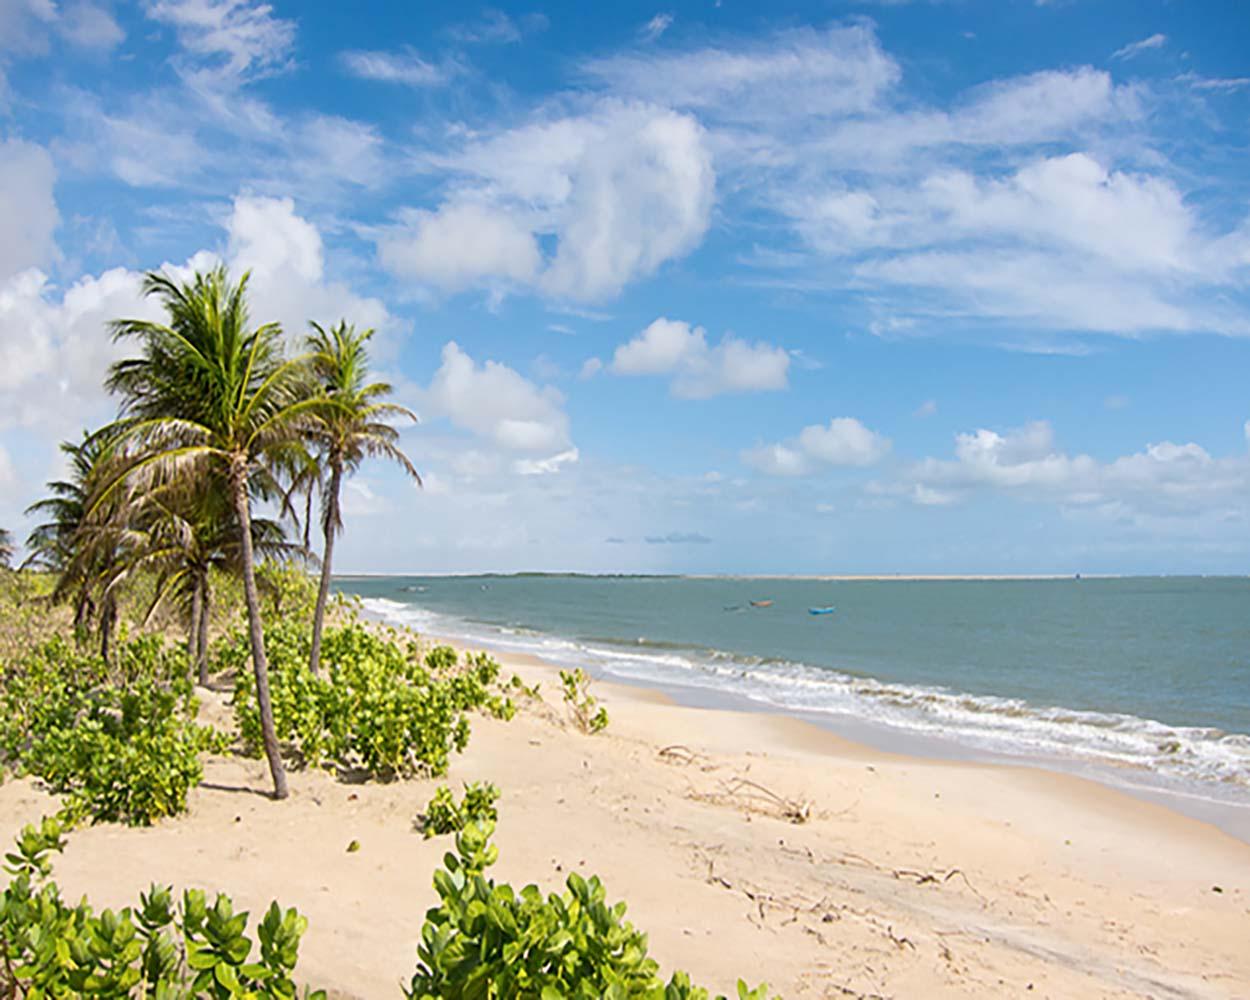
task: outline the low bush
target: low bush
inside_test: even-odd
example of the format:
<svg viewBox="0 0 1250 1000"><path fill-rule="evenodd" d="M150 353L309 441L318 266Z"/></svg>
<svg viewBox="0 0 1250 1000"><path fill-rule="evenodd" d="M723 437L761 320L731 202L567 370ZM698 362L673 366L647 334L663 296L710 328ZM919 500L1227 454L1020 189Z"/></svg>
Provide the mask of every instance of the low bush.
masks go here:
<svg viewBox="0 0 1250 1000"><path fill-rule="evenodd" d="M456 803L454 795L448 786L440 786L426 807L425 811L417 820L426 838L457 832L464 829L468 824L497 820L495 803L499 796L499 790L493 783L465 783L463 797L460 803Z"/></svg>
<svg viewBox="0 0 1250 1000"><path fill-rule="evenodd" d="M467 713L478 709L509 719L516 707L500 690L498 663L484 654L466 655L462 661L450 647L436 647L423 657L415 641L385 637L355 621L325 631L322 648L322 672L316 677L308 670L309 636L301 625L277 622L265 628L275 726L279 738L308 765L361 769L381 779L418 773L437 776L446 773L451 753L463 751L471 734ZM234 705L240 731L249 750L258 754L261 742L247 634L241 630L218 649L217 668L236 670Z"/></svg>
<svg viewBox="0 0 1250 1000"><path fill-rule="evenodd" d="M234 912L230 898L219 894L211 907L204 892L190 889L175 906L171 888L152 886L135 908L96 913L85 899L72 907L64 902L51 876L50 854L64 849L61 827L55 820L45 819L39 829L28 825L18 839L16 850L6 856L5 870L13 877L0 897L0 998L80 997L119 998L132 996L166 998L194 997L290 1000L298 995L294 978L300 940L308 922L293 909L282 911L275 901L258 924L259 954L252 960L253 942L246 936L249 914ZM304 991L305 1000L324 1000L325 993Z"/></svg>
<svg viewBox="0 0 1250 1000"><path fill-rule="evenodd" d="M561 670L560 675L563 691L563 699L567 706L570 718L577 729L583 733L590 735L600 732L607 727L609 720L606 710L588 690L591 678L583 668L574 670Z"/></svg>
<svg viewBox="0 0 1250 1000"><path fill-rule="evenodd" d="M641 998L648 1000L707 1000L708 991L691 985L688 975L677 973L666 983L660 978L657 963L647 955L646 936L624 920L625 904L608 905L601 881L570 873L565 894L544 896L533 884L517 892L486 877L484 871L497 860L497 850L490 842L494 823L469 824L456 836L456 850L445 855L445 868L435 871L434 884L442 904L428 911L418 950L419 964L406 995L413 1000L444 1000L448 998L571 998L582 1000ZM740 981L737 990L740 1000L767 1000L767 987L750 989Z"/></svg>
<svg viewBox="0 0 1250 1000"><path fill-rule="evenodd" d="M163 644L157 637L147 636L119 646L111 668L97 656L83 653L63 638L50 639L0 670L0 765L41 779L50 791L64 796L63 818L72 822L85 819L145 825L185 809L188 792L201 778L200 750L221 748L218 735L194 722L198 706L186 673L186 654Z"/></svg>

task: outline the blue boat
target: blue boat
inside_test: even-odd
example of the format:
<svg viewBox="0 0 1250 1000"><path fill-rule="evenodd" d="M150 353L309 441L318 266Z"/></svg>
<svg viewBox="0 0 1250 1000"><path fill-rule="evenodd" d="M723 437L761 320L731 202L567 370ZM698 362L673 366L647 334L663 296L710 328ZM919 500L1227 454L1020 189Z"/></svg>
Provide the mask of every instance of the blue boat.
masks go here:
<svg viewBox="0 0 1250 1000"><path fill-rule="evenodd" d="M826 615L834 613L837 609L831 606L830 607L814 608L809 608L808 611L810 615Z"/></svg>

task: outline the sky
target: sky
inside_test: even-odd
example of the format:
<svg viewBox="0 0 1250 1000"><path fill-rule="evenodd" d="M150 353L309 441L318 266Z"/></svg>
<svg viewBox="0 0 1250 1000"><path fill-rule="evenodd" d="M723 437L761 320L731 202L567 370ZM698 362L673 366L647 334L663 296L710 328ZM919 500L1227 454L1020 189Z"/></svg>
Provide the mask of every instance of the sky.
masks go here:
<svg viewBox="0 0 1250 1000"><path fill-rule="evenodd" d="M401 438L425 480L420 490L395 468L369 463L345 487L346 534L335 555L344 572L512 571L802 573L1248 573L1250 560L1250 5L1237 0L977 0L496 6L224 0L0 0L0 525L25 536L23 511L64 468L56 444L114 415L100 381L124 350L106 332L112 318L158 315L139 292L145 270L184 276L219 261L251 277L253 319L280 322L297 351L312 319L374 328L373 365L420 418Z"/></svg>

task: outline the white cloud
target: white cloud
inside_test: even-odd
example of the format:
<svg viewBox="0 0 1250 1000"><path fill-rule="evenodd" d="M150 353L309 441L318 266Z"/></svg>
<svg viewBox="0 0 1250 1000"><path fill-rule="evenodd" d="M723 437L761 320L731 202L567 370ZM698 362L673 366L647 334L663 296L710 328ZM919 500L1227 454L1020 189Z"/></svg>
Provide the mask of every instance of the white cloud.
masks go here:
<svg viewBox="0 0 1250 1000"><path fill-rule="evenodd" d="M107 10L87 0L69 3L62 11L53 0L3 0L0 4L0 51L27 55L43 53L48 47L50 36L54 33L76 47L87 49L112 49L124 38L124 33Z"/></svg>
<svg viewBox="0 0 1250 1000"><path fill-rule="evenodd" d="M187 75L204 84L214 84L228 87L287 68L295 37L295 22L275 17L271 5L243 0L149 0L146 13L150 19L174 27L180 46L196 60L186 69Z"/></svg>
<svg viewBox="0 0 1250 1000"><path fill-rule="evenodd" d="M1161 33L1156 33L1138 41L1127 44L1113 53L1111 58L1123 60L1130 59L1148 50L1163 48L1167 41L1167 36Z"/></svg>
<svg viewBox="0 0 1250 1000"><path fill-rule="evenodd" d="M56 255L56 247L53 237L59 218L53 194L55 171L51 157L41 146L15 139L0 142L0 281L28 267L46 266Z"/></svg>
<svg viewBox="0 0 1250 1000"><path fill-rule="evenodd" d="M901 76L897 63L882 51L872 28L863 24L825 29L793 29L731 47L716 47L661 54L641 52L588 61L584 70L616 91L670 106L706 110L736 121L767 121L779 116L819 116L863 112L872 109Z"/></svg>
<svg viewBox="0 0 1250 1000"><path fill-rule="evenodd" d="M111 408L101 386L109 365L132 346L112 343L107 323L121 317L159 318L158 304L141 296L141 273L116 267L97 276L85 275L62 291L42 272L32 268L0 281L0 428L19 426L60 436L105 418ZM292 336L301 340L310 318L327 324L343 317L364 327L394 328L394 321L380 301L359 296L341 283L326 280L322 241L316 228L296 214L292 200L239 197L228 219L226 261L236 275L251 268L251 310L253 322L279 321ZM180 278L216 262L216 255L201 250L182 265L164 264L166 271Z"/></svg>
<svg viewBox="0 0 1250 1000"><path fill-rule="evenodd" d="M506 365L489 360L480 365L453 341L443 347L440 366L429 385L421 394L422 410L430 416L447 418L455 426L468 431L490 442L501 451L521 454L535 463L546 462L550 471L567 462L576 460L576 450L571 447L568 418L563 409L563 397L553 388L540 388ZM532 464L531 471L538 470L539 464Z"/></svg>
<svg viewBox="0 0 1250 1000"><path fill-rule="evenodd" d="M602 360L597 357L592 357L585 360L580 369L578 377L581 380L587 380L592 378L600 372L604 366Z"/></svg>
<svg viewBox="0 0 1250 1000"><path fill-rule="evenodd" d="M664 34L673 22L674 16L670 13L659 13L654 16L642 27L641 34L647 41L654 41Z"/></svg>
<svg viewBox="0 0 1250 1000"><path fill-rule="evenodd" d="M937 413L938 409L938 404L934 399L929 399L920 404L913 413L914 417L927 418Z"/></svg>
<svg viewBox="0 0 1250 1000"><path fill-rule="evenodd" d="M518 475L531 476L556 474L563 466L575 463L579 460L580 454L578 448L572 448L543 459L518 459L513 462L513 469Z"/></svg>
<svg viewBox="0 0 1250 1000"><path fill-rule="evenodd" d="M450 290L502 281L527 284L557 299L594 300L616 296L626 284L654 273L661 265L693 250L706 231L713 199L714 175L701 128L693 118L663 108L607 101L585 114L544 120L471 142L457 153L437 158L433 165L460 178L455 192L434 212L409 210L379 240L382 263L392 272ZM544 261L538 249L539 236L554 237L554 253Z"/></svg>
<svg viewBox="0 0 1250 1000"><path fill-rule="evenodd" d="M417 87L435 86L446 82L450 75L446 67L437 66L423 59L415 50L405 49L397 52L353 50L342 53L340 59L347 71L353 75L365 79Z"/></svg>
<svg viewBox="0 0 1250 1000"><path fill-rule="evenodd" d="M90 2L79 2L67 5L60 19L59 30L69 43L82 48L106 50L114 48L123 41L125 34L107 9Z"/></svg>
<svg viewBox="0 0 1250 1000"><path fill-rule="evenodd" d="M766 444L744 451L740 457L744 463L768 475L781 476L800 476L812 474L822 467L863 467L877 463L887 455L891 447L890 439L869 429L858 420L850 417L832 418L828 426L819 424L806 426L795 439L785 442Z"/></svg>
<svg viewBox="0 0 1250 1000"><path fill-rule="evenodd" d="M326 279L323 241L317 227L297 214L292 198L236 197L228 224L227 262L235 272L252 269L252 317L258 321L278 320L290 334L302 339L310 319L327 325L343 318L361 328L376 328L382 333L395 333L398 323L379 299L359 295L343 282Z"/></svg>
<svg viewBox="0 0 1250 1000"><path fill-rule="evenodd" d="M784 348L763 342L750 343L727 334L714 346L708 346L705 329L662 317L654 321L636 337L615 350L609 370L618 375L672 375L672 394L684 398L705 398L726 393L778 390L786 387L790 356Z"/></svg>
<svg viewBox="0 0 1250 1000"><path fill-rule="evenodd" d="M513 44L521 41L526 35L544 30L548 24L546 16L539 13L531 13L515 19L499 9L486 9L477 21L458 24L447 31L452 40L468 44Z"/></svg>
<svg viewBox="0 0 1250 1000"><path fill-rule="evenodd" d="M526 285L534 280L541 266L541 254L535 236L505 210L470 201L445 204L436 212L410 211L401 215L401 224L381 237L378 244L380 263L395 275L416 279L446 291L460 291L486 279L497 279Z"/></svg>
<svg viewBox="0 0 1250 1000"><path fill-rule="evenodd" d="M940 496L945 504L967 499L983 491L1006 493L1027 500L1058 503L1081 508L1114 508L1139 513L1165 513L1196 516L1205 512L1245 508L1250 484L1250 456L1244 453L1217 459L1196 443L1178 444L1166 441L1147 445L1142 451L1102 462L1087 454L1072 455L1058 448L1049 422L1038 421L1002 433L984 428L956 435L954 459L927 458L911 466L895 482L874 484L875 491L902 495L918 503L934 502L929 497Z"/></svg>
<svg viewBox="0 0 1250 1000"><path fill-rule="evenodd" d="M1243 315L1200 294L1201 289L1235 281L1250 255L1250 235L1244 228L1220 235L1206 231L1174 183L1154 175L1108 170L1087 153L1075 153L1036 160L1001 178L984 178L958 169L932 173L916 183L830 193L795 208L796 223L812 247L829 256L852 256L855 282L862 287L926 289L939 296L949 312L1024 321L1047 328L1129 334L1146 330L1246 332L1250 327Z"/></svg>

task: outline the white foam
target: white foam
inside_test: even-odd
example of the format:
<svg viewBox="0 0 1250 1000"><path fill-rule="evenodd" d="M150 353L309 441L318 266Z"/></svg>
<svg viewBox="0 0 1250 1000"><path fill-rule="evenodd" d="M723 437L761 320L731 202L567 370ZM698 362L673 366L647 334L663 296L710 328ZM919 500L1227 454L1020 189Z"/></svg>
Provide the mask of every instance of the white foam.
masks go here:
<svg viewBox="0 0 1250 1000"><path fill-rule="evenodd" d="M563 666L586 666L603 673L645 683L679 685L737 695L779 710L855 719L914 734L954 740L981 750L1006 755L1059 758L1148 772L1170 779L1195 783L1250 803L1250 736L1196 727L1178 727L1130 715L1077 710L1056 706L1034 706L1022 700L964 693L943 688L894 684L808 665L737 657L723 652L700 653L649 647L641 639L636 647L580 642L515 626L500 629L474 624L392 600L372 598L362 604L379 617L427 631L480 642L504 650L529 653Z"/></svg>

